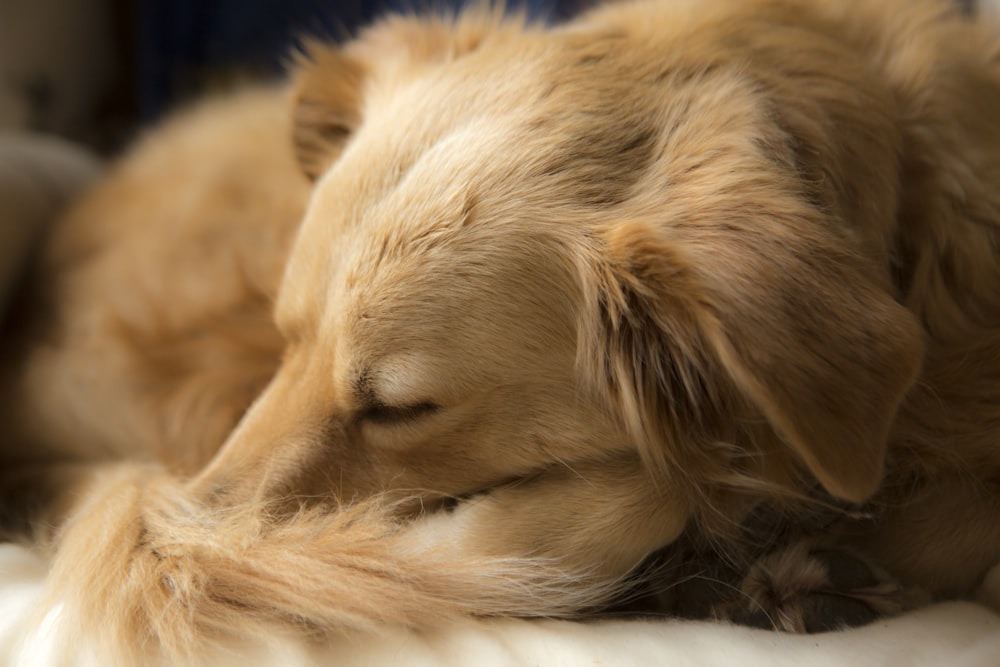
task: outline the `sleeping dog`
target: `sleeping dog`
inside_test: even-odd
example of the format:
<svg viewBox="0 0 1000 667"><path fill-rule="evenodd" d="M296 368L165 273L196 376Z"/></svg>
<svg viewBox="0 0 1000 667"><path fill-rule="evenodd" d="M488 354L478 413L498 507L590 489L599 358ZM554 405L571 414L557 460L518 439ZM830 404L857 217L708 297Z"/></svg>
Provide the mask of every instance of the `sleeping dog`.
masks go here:
<svg viewBox="0 0 1000 667"><path fill-rule="evenodd" d="M646 0L600 7L563 26L539 27L485 8L446 18L389 17L343 46L309 45L288 90L252 93L185 114L150 137L64 219L41 259L4 388L7 513L31 506L36 524L54 525L55 580L80 618L101 619L110 643L156 642L182 652L203 638L289 618L325 632L470 614L556 615L596 609L639 587L671 612L731 618L788 630L825 629L905 608L928 596L966 595L1000 555L1000 144L1000 35L935 0ZM722 583L708 592L674 584L697 579Z"/></svg>

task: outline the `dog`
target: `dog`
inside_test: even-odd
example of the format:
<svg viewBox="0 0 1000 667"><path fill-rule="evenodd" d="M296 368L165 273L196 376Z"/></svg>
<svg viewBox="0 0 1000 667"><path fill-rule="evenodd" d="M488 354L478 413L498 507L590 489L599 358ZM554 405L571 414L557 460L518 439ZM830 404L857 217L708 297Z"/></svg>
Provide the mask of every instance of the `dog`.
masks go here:
<svg viewBox="0 0 1000 667"><path fill-rule="evenodd" d="M258 92L188 114L152 136L65 219L40 263L32 311L8 364L5 507L37 525L53 525L54 579L80 618L120 619L101 629L113 644L152 642L181 655L204 638L291 619L326 632L466 614L570 615L598 609L653 580L657 605L680 614L717 616L792 631L828 629L908 608L927 597L966 596L1000 556L1000 138L1000 33L941 1L637 0L595 8L563 26L543 27L482 7L447 17L387 17L343 46L309 44L287 89ZM688 578L722 583L706 592L677 585Z"/></svg>

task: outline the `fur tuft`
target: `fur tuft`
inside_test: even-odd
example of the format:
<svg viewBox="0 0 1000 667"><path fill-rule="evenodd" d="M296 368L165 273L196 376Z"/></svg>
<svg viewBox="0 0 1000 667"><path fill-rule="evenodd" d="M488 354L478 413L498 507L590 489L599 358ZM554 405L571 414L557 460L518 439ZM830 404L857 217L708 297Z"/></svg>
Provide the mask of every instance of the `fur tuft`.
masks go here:
<svg viewBox="0 0 1000 667"><path fill-rule="evenodd" d="M442 548L402 546L405 525L391 519L393 508L377 500L335 511L304 510L280 521L267 507L244 505L218 512L190 502L182 483L156 470L131 465L101 471L94 479L94 492L61 531L49 584L49 605L60 601L83 646L92 642L98 654L117 664L138 664L160 654L172 663L185 662L217 643L291 626L310 636L383 632L399 627L416 628L440 625L465 616L563 616L603 602L616 592L617 585L580 586L587 573L562 571L551 560L468 558Z"/></svg>

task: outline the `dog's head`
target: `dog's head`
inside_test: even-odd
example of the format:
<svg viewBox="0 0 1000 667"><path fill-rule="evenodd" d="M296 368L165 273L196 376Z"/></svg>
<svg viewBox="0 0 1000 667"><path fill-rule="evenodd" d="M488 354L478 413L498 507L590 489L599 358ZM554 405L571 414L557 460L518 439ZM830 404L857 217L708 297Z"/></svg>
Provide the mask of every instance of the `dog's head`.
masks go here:
<svg viewBox="0 0 1000 667"><path fill-rule="evenodd" d="M586 508L598 501L607 517L642 514L644 503L671 507L667 528L630 523L627 530L655 533L647 545L669 540L719 489L820 484L834 497L861 502L877 489L893 414L920 365L920 332L910 315L891 298L888 243L894 194L894 136L884 100L847 55L837 76L822 77L827 43L808 41L794 71L810 74L792 81L777 60L754 63L720 43L724 30L664 50L651 26L600 16L554 33L491 16L468 14L452 22L392 19L342 49L313 48L300 67L296 92L296 150L317 185L282 284L275 318L289 345L281 369L197 484L218 497L327 495L344 500L395 490L433 499L516 487L527 509L587 526ZM543 490L548 475L578 486L564 497ZM647 488L639 501L622 487Z"/></svg>

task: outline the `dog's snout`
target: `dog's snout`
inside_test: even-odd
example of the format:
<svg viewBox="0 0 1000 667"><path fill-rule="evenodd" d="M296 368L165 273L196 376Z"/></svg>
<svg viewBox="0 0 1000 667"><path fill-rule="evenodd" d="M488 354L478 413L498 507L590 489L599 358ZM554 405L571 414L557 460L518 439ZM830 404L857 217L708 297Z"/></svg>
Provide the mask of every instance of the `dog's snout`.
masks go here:
<svg viewBox="0 0 1000 667"><path fill-rule="evenodd" d="M267 397L251 411L210 463L191 483L191 489L200 502L220 508L250 502L274 506L287 504L291 506L328 502L349 502L361 496L371 495L373 490L365 486L366 459L358 453L364 450L353 442L350 418L334 415L309 419L289 419L279 397Z"/></svg>

